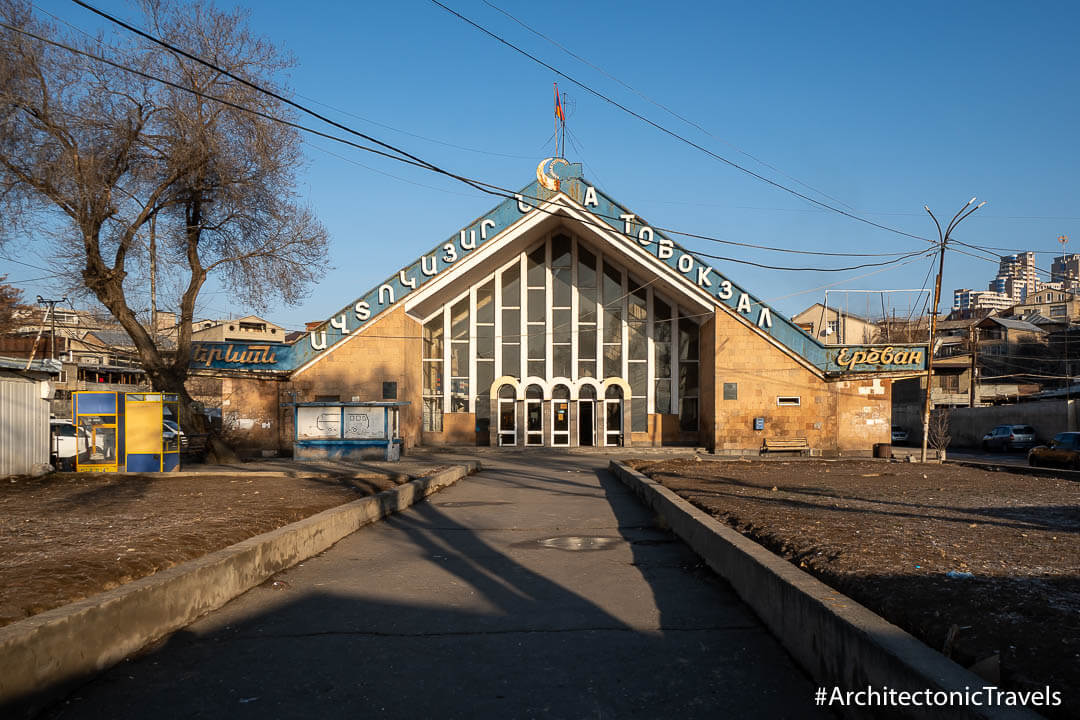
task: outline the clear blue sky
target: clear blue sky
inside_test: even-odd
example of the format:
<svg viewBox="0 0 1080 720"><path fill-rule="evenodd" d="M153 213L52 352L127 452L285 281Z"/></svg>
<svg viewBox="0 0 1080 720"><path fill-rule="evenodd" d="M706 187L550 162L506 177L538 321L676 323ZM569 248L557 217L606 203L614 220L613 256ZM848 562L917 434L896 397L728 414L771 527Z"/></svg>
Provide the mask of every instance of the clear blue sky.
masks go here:
<svg viewBox="0 0 1080 720"><path fill-rule="evenodd" d="M1080 54L1074 45L1080 10L1076 2L750 3L492 2L629 85L708 130L705 135L520 26L480 0L445 0L448 5L577 79L734 162L875 222L926 237L938 237L923 203L945 221L973 195L989 202L954 233L962 241L1001 252L1035 250L1039 266L1048 270L1062 233L1071 237L1070 249L1080 253L1080 134ZM806 250L893 252L927 245L821 209L744 174L653 129L477 31L427 0L386 3L248 2L251 27L294 54L298 63L286 80L297 98L352 126L456 172L506 187L521 188L533 180L536 163L553 153L552 80L568 94L568 160L584 162L586 178L653 224L743 242ZM325 278L298 307L274 307L265 316L292 329L326 317L496 204L497 200L448 180L324 141L309 141L302 191L332 235L332 246ZM923 287L929 259L866 276L872 269L838 273L783 272L718 261L717 268L788 315L822 299L821 287L895 289ZM688 248L775 265L843 266L867 260L788 255L680 239ZM947 311L955 287L986 288L997 263L954 253L947 254L942 307ZM89 31L104 26L93 14L60 0L38 0L41 7ZM241 301L209 288L201 311L209 317L248 311ZM125 1L101 0L98 7L138 23L139 13ZM38 270L8 266L11 279L34 277ZM910 295L891 299L898 312L907 313ZM867 299L852 296L850 310L864 312ZM28 297L49 287L29 284Z"/></svg>

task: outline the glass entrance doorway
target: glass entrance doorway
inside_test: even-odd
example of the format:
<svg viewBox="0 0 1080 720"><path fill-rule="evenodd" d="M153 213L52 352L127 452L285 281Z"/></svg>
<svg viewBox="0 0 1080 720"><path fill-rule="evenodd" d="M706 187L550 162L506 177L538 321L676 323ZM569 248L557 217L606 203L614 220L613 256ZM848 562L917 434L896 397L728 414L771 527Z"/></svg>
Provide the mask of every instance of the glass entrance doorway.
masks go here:
<svg viewBox="0 0 1080 720"><path fill-rule="evenodd" d="M526 429L525 440L525 446L535 446L544 445L543 410L543 389L537 385L531 385L526 389L525 412Z"/></svg>
<svg viewBox="0 0 1080 720"><path fill-rule="evenodd" d="M606 390L604 403L605 411L605 446L617 446L622 445L623 435L623 401L621 388L613 385Z"/></svg>
<svg viewBox="0 0 1080 720"><path fill-rule="evenodd" d="M569 400L570 396L569 388L560 384L553 390L552 409L552 446L570 446Z"/></svg>
<svg viewBox="0 0 1080 720"><path fill-rule="evenodd" d="M498 408L498 446L516 446L516 402L514 388L505 384L499 391Z"/></svg>
<svg viewBox="0 0 1080 720"><path fill-rule="evenodd" d="M590 447L595 445L596 419L595 411L596 405L596 389L590 385L583 385L579 391L578 410L578 445L584 447Z"/></svg>

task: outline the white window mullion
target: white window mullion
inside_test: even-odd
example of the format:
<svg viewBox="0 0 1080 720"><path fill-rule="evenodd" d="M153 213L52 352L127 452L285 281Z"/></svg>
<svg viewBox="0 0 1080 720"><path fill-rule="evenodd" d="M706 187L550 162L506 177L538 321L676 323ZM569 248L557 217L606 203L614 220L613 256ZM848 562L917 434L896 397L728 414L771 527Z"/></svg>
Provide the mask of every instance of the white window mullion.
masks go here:
<svg viewBox="0 0 1080 720"><path fill-rule="evenodd" d="M451 395L452 377L451 354L452 343L451 332L451 313L450 309L452 303L447 303L443 308L444 353L443 362L443 371L442 375L443 383L443 413L449 413L451 409Z"/></svg>
<svg viewBox="0 0 1080 720"><path fill-rule="evenodd" d="M469 412L475 413L476 381L477 376L476 369L477 334L476 329L477 325L476 310L477 286L473 285L469 290L469 325L468 382L469 386L467 407Z"/></svg>
<svg viewBox="0 0 1080 720"><path fill-rule="evenodd" d="M646 360L647 376L647 414L655 414L655 393L654 340L654 297L652 285L647 288L646 306L647 312L646 332L647 340Z"/></svg>
<svg viewBox="0 0 1080 720"><path fill-rule="evenodd" d="M503 342L502 331L502 272L501 268L494 273L494 305L495 311L494 329L493 329L495 341L494 366L494 376L497 378L502 376L502 346Z"/></svg>
<svg viewBox="0 0 1080 720"><path fill-rule="evenodd" d="M678 377L679 371L679 365L680 345L678 332L679 322L679 308L676 302L672 304L671 333L671 394L672 412L678 416L679 412Z"/></svg>
<svg viewBox="0 0 1080 720"><path fill-rule="evenodd" d="M545 380L554 377L553 356L553 341L554 337L553 326L553 294L552 287L553 283L551 261L552 244L549 238L544 241L545 250L544 254L545 302L545 322L544 326L545 334L544 342L545 352Z"/></svg>
<svg viewBox="0 0 1080 720"><path fill-rule="evenodd" d="M519 324L516 330L519 336L519 361L520 365L518 377L523 381L527 376L527 368L528 352L527 347L528 341L527 308L527 272L526 253L522 252L519 257L519 290L520 294L519 303ZM526 387L523 382L522 387Z"/></svg>
<svg viewBox="0 0 1080 720"><path fill-rule="evenodd" d="M570 378L576 382L579 376L578 359L579 304L578 285L578 243L576 237L572 237L571 242L571 371ZM572 387L572 397L576 397L576 390Z"/></svg>
<svg viewBox="0 0 1080 720"><path fill-rule="evenodd" d="M628 365L629 361L628 344L628 332L629 328L628 317L628 294L629 272L625 270L621 270L621 330L621 377L629 381Z"/></svg>
<svg viewBox="0 0 1080 720"><path fill-rule="evenodd" d="M603 361L604 343L604 306L603 284L604 280L603 272L604 264L602 252L598 249L596 256L595 274L596 278L596 340L596 379L602 382L605 378L605 373Z"/></svg>

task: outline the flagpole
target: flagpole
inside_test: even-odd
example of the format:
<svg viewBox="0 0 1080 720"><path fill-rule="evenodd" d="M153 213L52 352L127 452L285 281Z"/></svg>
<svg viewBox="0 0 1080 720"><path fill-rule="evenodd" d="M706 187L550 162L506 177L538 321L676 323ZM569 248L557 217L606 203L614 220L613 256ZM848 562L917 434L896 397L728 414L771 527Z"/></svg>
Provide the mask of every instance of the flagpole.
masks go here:
<svg viewBox="0 0 1080 720"><path fill-rule="evenodd" d="M564 158L565 154L565 110L563 110L560 119L560 124L562 132L562 139L560 144L562 149L562 154L559 156ZM562 107L562 103L560 101L560 107Z"/></svg>

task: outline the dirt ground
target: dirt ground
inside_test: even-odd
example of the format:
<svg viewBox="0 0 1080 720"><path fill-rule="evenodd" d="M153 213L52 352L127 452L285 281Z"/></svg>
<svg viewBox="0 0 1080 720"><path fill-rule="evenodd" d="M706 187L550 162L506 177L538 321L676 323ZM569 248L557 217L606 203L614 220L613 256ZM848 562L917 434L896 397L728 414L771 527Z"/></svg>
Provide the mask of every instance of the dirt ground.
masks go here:
<svg viewBox="0 0 1080 720"><path fill-rule="evenodd" d="M348 474L329 474L317 477L274 477L252 472L190 476L68 473L0 480L0 626L101 592L367 495L373 494L445 467L410 463L405 474L366 464L353 467Z"/></svg>
<svg viewBox="0 0 1080 720"><path fill-rule="evenodd" d="M999 674L1002 688L1040 689L1048 685L1066 695L1060 718L1077 711L1080 685L1080 482L946 464L918 464L877 461L702 461L680 459L663 461L636 460L630 464L732 527L780 555L967 667L982 661L984 678ZM1041 711L1055 717L1053 707Z"/></svg>

